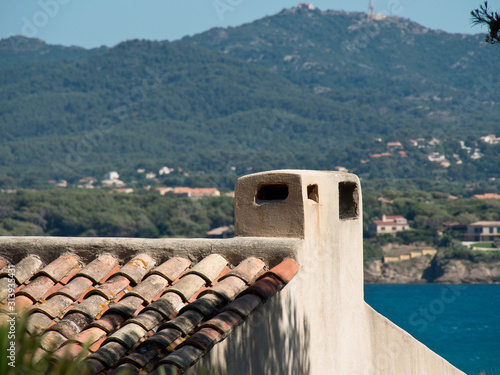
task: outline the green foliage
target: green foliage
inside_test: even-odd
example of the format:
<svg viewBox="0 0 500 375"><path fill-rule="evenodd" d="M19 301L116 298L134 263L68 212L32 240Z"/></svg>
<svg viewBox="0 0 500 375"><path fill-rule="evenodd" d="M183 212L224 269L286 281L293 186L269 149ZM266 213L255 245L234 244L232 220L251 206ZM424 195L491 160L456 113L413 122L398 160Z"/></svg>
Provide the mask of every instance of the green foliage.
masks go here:
<svg viewBox="0 0 500 375"><path fill-rule="evenodd" d="M432 240L435 234L433 231L424 229L413 229L415 230L402 231L397 233L396 236L401 239L403 244L408 245L417 242L421 242L432 243Z"/></svg>
<svg viewBox="0 0 500 375"><path fill-rule="evenodd" d="M52 358L51 353L40 350L41 336L30 336L26 329L27 315L21 315L14 318L15 323L12 325L8 322L0 325L0 350L2 354L2 359L0 362L0 374L5 375L90 375L90 370L84 366L84 358L88 348L88 344L84 345L82 350L79 355L75 358L63 354L58 360ZM201 366L199 370L195 371L190 369L185 374L198 375L214 375L223 373L214 368L209 369L205 366ZM118 373L121 375L126 375L131 373L125 370ZM157 370L159 374L165 374L165 372L161 367Z"/></svg>
<svg viewBox="0 0 500 375"><path fill-rule="evenodd" d="M191 199L172 196L162 196L156 192L135 193L126 195L120 194L111 194L107 191L92 191L80 189L72 190L46 190L34 192L22 190L14 194L0 194L0 235L34 235L79 236L130 237L205 237L207 231L215 227L234 224L233 199L228 197L206 197L197 201Z"/></svg>
<svg viewBox="0 0 500 375"><path fill-rule="evenodd" d="M376 237L376 242L379 246L383 246L389 243L393 243L402 244L404 240L400 237L390 234L382 234L377 236Z"/></svg>
<svg viewBox="0 0 500 375"><path fill-rule="evenodd" d="M470 247L477 248L475 247L480 248L490 249L494 247L494 244L491 242L477 242L479 243L475 243Z"/></svg>
<svg viewBox="0 0 500 375"><path fill-rule="evenodd" d="M52 361L49 353L45 352L40 349L41 340L39 336L30 336L26 329L26 316L16 317L14 326L7 322L0 326L0 350L2 354L2 359L0 362L0 373L6 375L69 375L78 374L85 375L89 373L82 365L85 350L75 359L64 356L57 362ZM15 355L10 357L12 353L10 349L14 349Z"/></svg>
<svg viewBox="0 0 500 375"><path fill-rule="evenodd" d="M371 260L380 259L383 257L383 253L381 248L379 245L371 243L367 241L363 241L363 258L364 262L370 261Z"/></svg>
<svg viewBox="0 0 500 375"><path fill-rule="evenodd" d="M469 248L468 247L463 245L458 241L453 241L448 248L443 251L442 254L442 258L445 259L456 259L471 260L473 257L473 251Z"/></svg>
<svg viewBox="0 0 500 375"><path fill-rule="evenodd" d="M486 1L477 9L471 11L472 23L482 25L487 25L489 29L489 35L486 35L485 40L488 43L492 44L496 44L500 43L500 15L498 12L492 11L488 8L488 2Z"/></svg>
<svg viewBox="0 0 500 375"><path fill-rule="evenodd" d="M499 262L500 260L500 251L480 251L477 250L473 252L473 255L471 260L474 262L479 262L490 263Z"/></svg>
<svg viewBox="0 0 500 375"><path fill-rule="evenodd" d="M283 168L331 169L340 164L380 187L398 185L398 189L442 190L461 183L499 175L498 146L466 144L481 149L482 159L472 160L456 141L496 132L498 105L490 94L487 101L477 86L477 71L496 76L497 66L493 52L480 50L477 36L463 36L428 30L407 20L396 18L367 23L362 14L296 10L292 9L250 24L225 30L217 29L175 42L128 41L111 48L88 50L45 45L42 41L19 37L0 41L0 133L0 186L43 188L48 180L64 178L72 184L89 175L99 178L106 172L115 170L132 179L138 165L153 169L164 165L181 167L191 175L166 176L161 179L177 185L209 183L232 190L236 176L264 170ZM429 151L441 151L451 160L453 154L462 152L463 164L444 168L426 159ZM386 151L385 142L400 140L409 156L372 159L369 154ZM410 149L408 138L437 137L443 141L433 149ZM379 136L384 142L373 142ZM431 221L429 227L440 225Z"/></svg>
<svg viewBox="0 0 500 375"><path fill-rule="evenodd" d="M491 263L500 261L500 251L490 250L473 250L463 245L458 241L453 241L449 247L445 249L442 253L442 259L457 259L468 260L474 263L482 262L487 263Z"/></svg>
<svg viewBox="0 0 500 375"><path fill-rule="evenodd" d="M494 248L499 249L500 249L500 237L496 237L493 243L494 247Z"/></svg>

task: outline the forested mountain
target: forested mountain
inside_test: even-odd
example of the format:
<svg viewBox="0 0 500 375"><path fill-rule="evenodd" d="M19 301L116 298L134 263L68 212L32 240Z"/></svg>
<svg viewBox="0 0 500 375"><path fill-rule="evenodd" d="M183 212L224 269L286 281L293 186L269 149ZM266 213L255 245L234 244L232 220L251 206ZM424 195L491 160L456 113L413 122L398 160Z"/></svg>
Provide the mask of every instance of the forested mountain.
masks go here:
<svg viewBox="0 0 500 375"><path fill-rule="evenodd" d="M40 61L63 60L68 61L83 58L91 55L100 53L106 51L105 47L87 50L83 48L74 46L72 47L67 47L56 45L49 45L41 40L22 36L14 36L4 40L0 40L0 68L4 68L14 66L19 66L28 63Z"/></svg>
<svg viewBox="0 0 500 375"><path fill-rule="evenodd" d="M363 14L293 8L240 27L211 30L199 35L174 42L128 41L111 48L88 50L45 45L42 41L17 37L0 41L0 180L8 176L22 187L38 187L48 180L64 178L71 182L90 175L99 177L112 169L131 176L136 168L154 169L166 165L223 177L276 168L331 169L340 164L368 179L380 176L381 171L390 170L394 178L422 177L471 181L500 175L499 165L492 166L490 161L499 155L500 146L478 151L489 158L472 158L462 155L460 166L440 167L427 161L426 152L440 152L450 160L460 149L459 140L465 141L469 151L480 145L479 136L498 131L498 97L489 92L498 84L497 51L481 44L482 36L458 35L430 30L402 18L369 19ZM408 154L404 157L370 159L371 153L384 152L386 141L400 141ZM439 139L432 149L409 149L408 138ZM471 177L462 171L471 165L476 173ZM235 178L228 178L225 183L231 185Z"/></svg>
<svg viewBox="0 0 500 375"><path fill-rule="evenodd" d="M299 7L285 10L276 15L234 28L216 28L192 37L185 37L182 41L188 41L237 58L263 66L284 76L296 83L310 85L312 90L340 100L350 98L360 102L387 101L387 96L408 99L426 99L438 102L448 97L458 101L481 83L477 78L497 79L498 51L485 44L483 35L450 34L437 30L431 30L407 19L391 16L376 15L371 17L364 13L348 13L341 11L329 11L311 10ZM345 90L358 90L352 93ZM366 95L358 95L364 91Z"/></svg>

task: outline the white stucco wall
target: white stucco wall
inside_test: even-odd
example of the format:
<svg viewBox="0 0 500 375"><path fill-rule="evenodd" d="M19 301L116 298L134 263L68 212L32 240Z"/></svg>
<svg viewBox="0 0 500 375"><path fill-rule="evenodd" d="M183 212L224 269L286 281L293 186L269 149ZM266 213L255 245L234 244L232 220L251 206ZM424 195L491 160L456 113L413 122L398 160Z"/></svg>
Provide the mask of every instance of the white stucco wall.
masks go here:
<svg viewBox="0 0 500 375"><path fill-rule="evenodd" d="M250 324L241 325L234 334L211 350L201 365L215 366L230 374L323 374L445 375L464 374L368 306L363 299L362 201L359 181L356 175L330 172L292 171L277 171L247 176L240 180L236 188L236 236L269 236L266 221L256 221L263 212L271 216L273 224L281 227L281 236L302 238L301 246L297 246L295 256L301 268L296 276L279 294L261 308ZM346 182L356 184L357 218L339 219L339 184ZM255 202L254 197L260 186L268 182L275 184L288 184L290 191L286 201ZM307 198L309 185L318 185L318 202Z"/></svg>

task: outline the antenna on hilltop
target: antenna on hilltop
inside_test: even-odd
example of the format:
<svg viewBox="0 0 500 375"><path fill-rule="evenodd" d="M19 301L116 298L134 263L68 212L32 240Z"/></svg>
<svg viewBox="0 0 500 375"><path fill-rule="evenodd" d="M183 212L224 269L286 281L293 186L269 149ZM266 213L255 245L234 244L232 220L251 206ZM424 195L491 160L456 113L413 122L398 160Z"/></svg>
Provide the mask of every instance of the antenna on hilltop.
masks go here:
<svg viewBox="0 0 500 375"><path fill-rule="evenodd" d="M374 7L373 0L370 0L369 4L370 16L373 16L374 14Z"/></svg>

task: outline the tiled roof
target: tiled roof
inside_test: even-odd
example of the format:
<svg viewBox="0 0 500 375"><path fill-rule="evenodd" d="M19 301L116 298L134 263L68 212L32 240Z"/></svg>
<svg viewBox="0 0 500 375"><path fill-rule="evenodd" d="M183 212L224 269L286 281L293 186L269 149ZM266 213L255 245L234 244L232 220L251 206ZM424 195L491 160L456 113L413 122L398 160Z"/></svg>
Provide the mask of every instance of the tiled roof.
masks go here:
<svg viewBox="0 0 500 375"><path fill-rule="evenodd" d="M404 216L400 215L385 215L385 218L391 220L401 219L405 219Z"/></svg>
<svg viewBox="0 0 500 375"><path fill-rule="evenodd" d="M469 224L469 226L480 226L485 227L500 226L500 221L480 221L476 222Z"/></svg>
<svg viewBox="0 0 500 375"><path fill-rule="evenodd" d="M299 265L292 259L284 259L269 270L264 261L251 256L235 264L231 264L220 254L210 254L195 264L183 257L172 257L159 265L149 254L139 253L122 266L115 255L105 252L84 264L76 254L66 253L46 265L37 255L29 255L13 266L7 259L0 257L0 318L3 323L13 311L9 303L14 299L16 312L28 314L27 329L29 334L41 336L41 344L34 358L39 358L48 351L55 362L68 354L73 359L84 351L86 364L93 374L126 368L136 373L155 372L160 366L168 373L173 370L183 372L209 351L216 344L227 337L236 326L244 323L251 313L285 286L298 271ZM14 296L8 294L13 282L16 286Z"/></svg>
<svg viewBox="0 0 500 375"><path fill-rule="evenodd" d="M472 199L473 198L476 199L500 199L500 194L492 193L484 193L486 194L481 194L473 195Z"/></svg>

